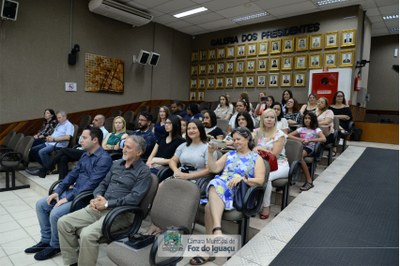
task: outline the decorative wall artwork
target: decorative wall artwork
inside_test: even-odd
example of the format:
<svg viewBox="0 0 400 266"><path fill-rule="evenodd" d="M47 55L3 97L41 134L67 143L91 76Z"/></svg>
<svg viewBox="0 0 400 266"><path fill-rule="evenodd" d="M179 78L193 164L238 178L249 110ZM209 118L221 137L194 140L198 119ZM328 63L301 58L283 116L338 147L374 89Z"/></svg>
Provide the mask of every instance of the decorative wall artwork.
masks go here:
<svg viewBox="0 0 400 266"><path fill-rule="evenodd" d="M257 44L255 43L251 43L247 45L247 50L246 54L248 57L251 56L256 56L257 54Z"/></svg>
<svg viewBox="0 0 400 266"><path fill-rule="evenodd" d="M215 79L213 78L207 78L207 89L215 89Z"/></svg>
<svg viewBox="0 0 400 266"><path fill-rule="evenodd" d="M296 50L297 52L301 51L305 51L308 50L308 36L300 36L296 37Z"/></svg>
<svg viewBox="0 0 400 266"><path fill-rule="evenodd" d="M238 45L236 48L236 57L242 57L246 56L246 45Z"/></svg>
<svg viewBox="0 0 400 266"><path fill-rule="evenodd" d="M270 74L269 77L269 87L278 87L279 83L278 85L279 78L279 74Z"/></svg>
<svg viewBox="0 0 400 266"><path fill-rule="evenodd" d="M266 83L267 77L266 75L258 75L257 78L257 87L261 87L264 88L266 87Z"/></svg>
<svg viewBox="0 0 400 266"><path fill-rule="evenodd" d="M303 54L301 55L296 55L295 58L295 69L306 69L307 67L307 55Z"/></svg>
<svg viewBox="0 0 400 266"><path fill-rule="evenodd" d="M273 39L275 40L271 40L271 47L270 54L276 54L281 53L281 39Z"/></svg>
<svg viewBox="0 0 400 266"><path fill-rule="evenodd" d="M282 41L282 53L290 53L294 51L294 38L292 37L290 38L284 38Z"/></svg>
<svg viewBox="0 0 400 266"><path fill-rule="evenodd" d="M340 53L340 66L343 67L352 67L354 63L354 50L342 50Z"/></svg>
<svg viewBox="0 0 400 266"><path fill-rule="evenodd" d="M246 69L245 67L246 72L255 72L256 66L256 60L247 60L246 63Z"/></svg>
<svg viewBox="0 0 400 266"><path fill-rule="evenodd" d="M271 57L270 60L269 71L278 71L280 68L280 57Z"/></svg>
<svg viewBox="0 0 400 266"><path fill-rule="evenodd" d="M259 72L263 72L267 71L268 61L267 59L258 59L257 64L257 71Z"/></svg>
<svg viewBox="0 0 400 266"><path fill-rule="evenodd" d="M356 40L355 30L345 30L341 32L341 47L346 47L355 46L355 38Z"/></svg>
<svg viewBox="0 0 400 266"><path fill-rule="evenodd" d="M324 53L324 66L327 67L336 67L337 63L337 53L335 52L331 52L333 53Z"/></svg>
<svg viewBox="0 0 400 266"><path fill-rule="evenodd" d="M331 32L325 33L325 49L336 48L338 47L338 33L337 31L335 32Z"/></svg>
<svg viewBox="0 0 400 266"><path fill-rule="evenodd" d="M124 91L124 62L120 59L103 56L89 53L85 53L85 91L91 92L117 93L122 94Z"/></svg>
<svg viewBox="0 0 400 266"><path fill-rule="evenodd" d="M294 75L294 86L297 87L301 87L305 86L305 79L306 75L305 72L295 72Z"/></svg>
<svg viewBox="0 0 400 266"><path fill-rule="evenodd" d="M281 70L292 70L293 66L293 57L291 56L284 56L282 57L281 66Z"/></svg>
<svg viewBox="0 0 400 266"><path fill-rule="evenodd" d="M321 54L319 53L317 54L310 54L309 57L309 68L320 68L322 67L321 60Z"/></svg>
<svg viewBox="0 0 400 266"><path fill-rule="evenodd" d="M283 87L290 87L292 84L292 74L290 73L281 73L281 79L280 86Z"/></svg>
<svg viewBox="0 0 400 266"><path fill-rule="evenodd" d="M315 35L311 35L310 38L309 49L312 50L319 50L323 48L323 41L322 34L313 34Z"/></svg>
<svg viewBox="0 0 400 266"><path fill-rule="evenodd" d="M267 55L268 53L268 43L269 45L268 41L265 41L258 43L258 55Z"/></svg>

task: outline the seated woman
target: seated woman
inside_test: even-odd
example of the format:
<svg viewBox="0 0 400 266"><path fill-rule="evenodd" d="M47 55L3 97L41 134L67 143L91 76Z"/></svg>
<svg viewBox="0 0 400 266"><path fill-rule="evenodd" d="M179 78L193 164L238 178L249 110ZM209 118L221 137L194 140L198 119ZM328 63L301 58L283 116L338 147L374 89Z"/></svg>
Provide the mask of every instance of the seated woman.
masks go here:
<svg viewBox="0 0 400 266"><path fill-rule="evenodd" d="M153 131L158 142L159 141L165 137L166 133L165 126L166 119L168 118L170 112L169 111L168 107L164 106L161 106L159 109L157 120L154 126Z"/></svg>
<svg viewBox="0 0 400 266"><path fill-rule="evenodd" d="M286 102L291 98L293 98L293 94L291 90L284 90L282 94L281 105L282 112L285 113L286 111Z"/></svg>
<svg viewBox="0 0 400 266"><path fill-rule="evenodd" d="M345 133L349 131L349 124L352 119L352 113L350 108L347 104L346 106L346 101L345 96L343 91L337 91L334 95L333 99L332 100L332 105L329 106L329 109L333 111L335 118L336 116L339 120L340 128L342 133Z"/></svg>
<svg viewBox="0 0 400 266"><path fill-rule="evenodd" d="M218 119L224 119L229 120L232 115L234 111L233 105L230 103L226 95L221 95L219 98L219 104L215 110L214 111Z"/></svg>
<svg viewBox="0 0 400 266"><path fill-rule="evenodd" d="M203 124L205 127L205 131L208 139L215 139L220 140L224 139L224 132L218 127L217 126L217 119L216 115L213 111L209 110L208 110L203 113Z"/></svg>
<svg viewBox="0 0 400 266"><path fill-rule="evenodd" d="M333 143L335 142L334 135L334 124L333 126L334 113L329 108L328 100L324 97L320 97L317 102L317 109L315 113L317 117L319 127L323 132L327 140L326 143Z"/></svg>
<svg viewBox="0 0 400 266"><path fill-rule="evenodd" d="M51 135L53 132L55 128L58 123L56 116L56 115L53 109L45 109L44 114L44 120L41 128L38 132L38 133L33 136L34 137L34 141L32 145L32 147L33 147L46 142L46 137Z"/></svg>
<svg viewBox="0 0 400 266"><path fill-rule="evenodd" d="M300 114L304 116L307 112L315 112L317 107L317 95L313 93L310 93L308 97L308 102L302 106L299 112L300 112Z"/></svg>
<svg viewBox="0 0 400 266"><path fill-rule="evenodd" d="M187 113L184 119L189 122L190 121L194 119L202 119L202 115L199 109L199 108L198 104L194 103L192 103L187 107L186 111Z"/></svg>
<svg viewBox="0 0 400 266"><path fill-rule="evenodd" d="M256 147L252 150L256 151L261 150L271 152L277 157L278 165L278 170L270 172L269 178L264 196L263 207L262 211L260 214L261 219L269 219L269 209L272 191L272 181L279 178L284 178L288 176L289 170L289 163L288 163L285 151L285 147L287 135L281 130L277 128L278 120L277 115L275 111L271 109L267 109L262 113L260 124L260 128L255 130L255 137Z"/></svg>
<svg viewBox="0 0 400 266"><path fill-rule="evenodd" d="M286 134L288 134L289 130L289 128L288 121L283 117L282 106L279 102L276 102L272 104L272 108L275 112L277 117L277 123L276 125L277 129L281 130ZM262 120L260 118L260 125L262 124Z"/></svg>
<svg viewBox="0 0 400 266"><path fill-rule="evenodd" d="M251 116L248 112L239 112L236 117L235 124L235 128L238 127L244 127L248 128L252 133L254 129L254 124L253 120Z"/></svg>
<svg viewBox="0 0 400 266"><path fill-rule="evenodd" d="M156 143L152 151L152 152L148 158L146 163L149 167L152 173L157 175L159 171L164 167L169 165L169 161L173 156L178 146L185 142L181 135L181 128L180 119L176 116L172 115L167 118L165 122L165 126L166 134L163 138ZM172 175L167 173L166 172L166 176L160 177L159 175L159 182L163 181L163 180L168 177Z"/></svg>
<svg viewBox="0 0 400 266"><path fill-rule="evenodd" d="M303 117L302 126L298 128L294 131L289 134L288 137L302 142L303 146L303 158L301 161L301 166L304 174L307 180L299 190L306 191L314 187L312 178L309 171L308 167L305 161L304 162L304 157L310 156L314 151L316 142L325 142L326 139L322 131L318 127L318 122L317 118L315 114L310 112Z"/></svg>
<svg viewBox="0 0 400 266"><path fill-rule="evenodd" d="M298 106L298 101L293 98L291 98L287 101L286 106L286 114L285 112L284 117L288 122L288 124L291 130L292 131L296 129L292 127L302 123L302 117L299 111Z"/></svg>
<svg viewBox="0 0 400 266"><path fill-rule="evenodd" d="M187 125L187 121L182 118L180 118L181 130L181 135L185 140L186 138L186 133Z"/></svg>
<svg viewBox="0 0 400 266"><path fill-rule="evenodd" d="M104 150L109 151L119 150L119 140L120 142L122 136L126 133L126 123L124 118L120 116L118 116L113 119L113 131L109 133L103 141L102 146Z"/></svg>
<svg viewBox="0 0 400 266"><path fill-rule="evenodd" d="M262 158L257 153L252 151L254 144L252 133L246 127L239 127L233 130L233 135L235 150L230 151L222 156L218 161L215 161L213 154L218 148L210 144L208 150L208 160L210 171L217 174L223 170L222 175L216 175L214 179L210 182L207 188L208 203L205 207L205 226L207 235L213 234L218 235L222 235L221 226L222 217L224 210L230 210L234 209L233 204L233 188L241 182L245 182L249 186L262 186L265 181L265 175L266 169ZM203 264L208 261L212 261L214 257L202 257L198 256L191 259L190 264L195 265Z"/></svg>

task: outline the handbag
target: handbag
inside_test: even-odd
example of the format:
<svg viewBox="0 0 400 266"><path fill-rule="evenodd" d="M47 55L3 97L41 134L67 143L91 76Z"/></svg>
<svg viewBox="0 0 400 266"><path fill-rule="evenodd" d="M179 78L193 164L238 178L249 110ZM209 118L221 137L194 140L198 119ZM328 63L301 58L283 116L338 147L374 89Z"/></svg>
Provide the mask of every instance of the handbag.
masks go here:
<svg viewBox="0 0 400 266"><path fill-rule="evenodd" d="M278 165L277 158L272 152L270 152L263 150L257 150L258 154L265 160L268 161L270 168L270 172L275 171L278 169Z"/></svg>
<svg viewBox="0 0 400 266"><path fill-rule="evenodd" d="M135 249L141 249L151 244L155 241L156 238L155 235L149 235L136 234L129 236L129 239L123 243Z"/></svg>
<svg viewBox="0 0 400 266"><path fill-rule="evenodd" d="M239 184L237 184L233 190L233 206L236 210L241 211L242 211L247 207L247 209L251 209L254 208L255 204L255 202L254 200L250 200L247 202L247 206L245 204L245 200L246 194L249 188L250 188L244 181L240 181Z"/></svg>

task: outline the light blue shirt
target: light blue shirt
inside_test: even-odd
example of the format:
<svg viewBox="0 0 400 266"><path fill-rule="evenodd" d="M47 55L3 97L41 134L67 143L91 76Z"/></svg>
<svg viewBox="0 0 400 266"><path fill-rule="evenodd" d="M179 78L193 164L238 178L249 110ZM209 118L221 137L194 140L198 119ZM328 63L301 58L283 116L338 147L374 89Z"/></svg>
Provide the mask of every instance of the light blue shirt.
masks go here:
<svg viewBox="0 0 400 266"><path fill-rule="evenodd" d="M67 135L72 137L74 134L74 127L72 123L68 120L67 120L62 123L57 124L54 131L51 136L54 138L62 137ZM62 148L68 147L69 141L62 141L60 142L46 142L46 145L49 146L53 146L57 144L57 147Z"/></svg>

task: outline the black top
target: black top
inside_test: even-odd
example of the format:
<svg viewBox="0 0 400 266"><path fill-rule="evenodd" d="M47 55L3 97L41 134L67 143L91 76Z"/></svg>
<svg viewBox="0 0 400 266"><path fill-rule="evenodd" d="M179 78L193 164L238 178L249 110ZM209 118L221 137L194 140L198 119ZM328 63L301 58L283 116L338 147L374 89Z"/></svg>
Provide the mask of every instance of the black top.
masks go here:
<svg viewBox="0 0 400 266"><path fill-rule="evenodd" d="M346 115L350 117L350 119L348 120L344 120L340 119L339 122L340 126L344 129L348 131L349 129L349 124L352 119L352 113L350 107L338 108L338 109L331 106L328 108L333 111L334 115Z"/></svg>
<svg viewBox="0 0 400 266"><path fill-rule="evenodd" d="M219 136L224 135L224 132L218 127L217 127L208 133L207 134L207 135L211 135L212 136L216 139L218 135Z"/></svg>
<svg viewBox="0 0 400 266"><path fill-rule="evenodd" d="M168 159L172 158L175 153L176 150L179 145L185 142L185 141L186 140L181 137L173 139L170 143L166 143L166 139L165 137L156 143L160 146L159 147L158 150L155 156L155 157L159 157L163 158Z"/></svg>

